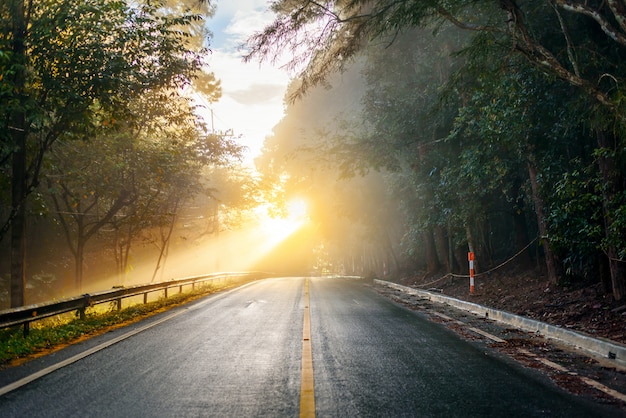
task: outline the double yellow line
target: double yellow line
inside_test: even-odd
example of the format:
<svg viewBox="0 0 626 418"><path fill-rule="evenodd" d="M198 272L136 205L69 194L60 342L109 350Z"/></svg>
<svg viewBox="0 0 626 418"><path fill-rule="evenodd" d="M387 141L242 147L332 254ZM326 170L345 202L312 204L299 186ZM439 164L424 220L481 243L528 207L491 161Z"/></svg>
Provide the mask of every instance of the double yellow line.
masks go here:
<svg viewBox="0 0 626 418"><path fill-rule="evenodd" d="M313 370L312 351L310 327L310 308L309 285L309 278L305 279L304 310L303 333L302 358L301 377L300 402L300 417L315 417L314 371Z"/></svg>

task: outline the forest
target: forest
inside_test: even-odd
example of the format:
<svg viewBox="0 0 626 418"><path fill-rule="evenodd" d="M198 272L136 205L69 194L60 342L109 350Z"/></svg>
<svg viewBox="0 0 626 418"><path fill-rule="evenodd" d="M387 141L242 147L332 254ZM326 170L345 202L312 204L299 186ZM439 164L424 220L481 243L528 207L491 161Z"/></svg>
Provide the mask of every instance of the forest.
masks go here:
<svg viewBox="0 0 626 418"><path fill-rule="evenodd" d="M220 83L205 65L209 35L205 20L214 12L212 4L194 2L131 2L102 0L29 2L13 0L0 3L0 113L1 117L0 176L0 260L2 283L1 305L14 307L106 287L96 279L109 275L117 278L114 284L122 285L141 255L132 253L135 247L151 247L152 268L143 276L144 283L155 279L167 256L171 242L180 228L194 226L198 236L213 233L228 207L243 208L252 201L252 177L238 164L243 148L231 134L213 131L202 116L193 95L202 95L207 103L215 102L221 95Z"/></svg>
<svg viewBox="0 0 626 418"><path fill-rule="evenodd" d="M518 269L538 269L552 285L586 285L597 283L616 300L623 300L626 289L626 186L624 78L626 74L626 9L621 2L543 1L358 1L325 3L287 0L271 2L277 19L249 41L248 60L273 60L291 53L290 67L299 73L289 92L287 115L268 140L258 168L268 176L288 178L287 187L317 197L318 216L335 265L362 275L431 277L452 272L468 272L467 252L475 253L477 271L485 271L511 259Z"/></svg>
<svg viewBox="0 0 626 418"><path fill-rule="evenodd" d="M486 271L511 258L519 269L538 270L554 285L599 283L616 301L626 297L626 95L626 7L618 1L489 1L357 0L323 3L305 0L270 0L275 20L244 46L246 61L271 61L287 55L294 76L285 98L285 116L266 139L254 173L241 165L242 144L228 132L215 132L200 115L192 97L201 93L209 103L220 99L220 82L204 63L210 37L207 21L217 4L205 1L126 2L122 0L43 1L8 0L0 4L0 307L16 306L109 285L94 278L112 275L116 284L128 283L139 260L149 260L150 267L140 275L144 281L162 279L163 266L174 247L190 254L203 241L219 247L233 246L245 257L240 243L228 240L260 204L271 204L278 214L294 196L307 201L309 228L285 240L281 247L298 247L308 266L297 265L292 272L332 273L393 278L414 275L429 277L450 273L468 273L467 252L476 253L476 271ZM206 273L226 268L226 259L204 263ZM276 265L294 258L276 253L267 259Z"/></svg>

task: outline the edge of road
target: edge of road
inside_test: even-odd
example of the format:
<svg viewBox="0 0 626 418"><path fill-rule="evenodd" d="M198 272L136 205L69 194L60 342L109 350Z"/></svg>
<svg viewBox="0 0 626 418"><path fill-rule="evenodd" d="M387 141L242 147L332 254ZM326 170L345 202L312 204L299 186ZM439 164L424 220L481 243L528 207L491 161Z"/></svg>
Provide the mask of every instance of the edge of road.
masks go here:
<svg viewBox="0 0 626 418"><path fill-rule="evenodd" d="M543 336L566 344L583 351L591 356L599 358L622 367L626 367L626 346L613 341L595 338L573 331L507 312L491 308L424 290L409 287L378 279L374 279L375 284L389 287L406 293L472 313L477 316L492 320L515 327L522 330L536 333Z"/></svg>
<svg viewBox="0 0 626 418"><path fill-rule="evenodd" d="M221 298L233 291L247 287L257 282L253 281L215 293L209 294L199 299L172 308L152 316L143 318L135 323L87 339L79 343L66 345L65 349L74 348L78 350L67 357L59 358L52 355L47 355L38 359L44 361L32 369L25 363L26 371L23 375L19 373L6 381L0 381L0 397L44 376L98 352L120 342L189 311L197 309L203 305ZM21 368L18 365L15 369ZM52 354L58 355L58 352Z"/></svg>

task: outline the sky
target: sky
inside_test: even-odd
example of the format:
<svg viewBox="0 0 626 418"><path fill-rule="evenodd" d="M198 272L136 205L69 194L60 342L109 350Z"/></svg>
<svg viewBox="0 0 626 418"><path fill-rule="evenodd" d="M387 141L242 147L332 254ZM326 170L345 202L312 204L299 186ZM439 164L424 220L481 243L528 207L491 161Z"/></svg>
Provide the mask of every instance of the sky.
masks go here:
<svg viewBox="0 0 626 418"><path fill-rule="evenodd" d="M261 65L257 62L243 63L238 47L253 33L262 29L273 20L273 15L268 9L268 0L218 0L216 15L206 23L213 36L210 47L212 51L209 61L210 69L221 82L223 93L219 102L212 105L213 111L212 123L215 131L225 131L232 129L235 136L242 136L241 143L249 148L246 158L250 161L260 153L265 137L271 134L273 128L283 116L283 100L289 77L286 71L265 64ZM211 123L210 115L206 122Z"/></svg>

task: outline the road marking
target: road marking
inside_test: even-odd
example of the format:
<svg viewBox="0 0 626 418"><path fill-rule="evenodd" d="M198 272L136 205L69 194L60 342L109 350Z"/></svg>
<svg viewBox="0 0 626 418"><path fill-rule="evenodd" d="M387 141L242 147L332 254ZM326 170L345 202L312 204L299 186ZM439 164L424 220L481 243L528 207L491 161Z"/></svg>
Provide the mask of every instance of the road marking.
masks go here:
<svg viewBox="0 0 626 418"><path fill-rule="evenodd" d="M571 373L568 369L562 366L547 359L543 358L537 357L537 360L543 364L556 370L562 372L567 373Z"/></svg>
<svg viewBox="0 0 626 418"><path fill-rule="evenodd" d="M498 343L506 343L506 341L494 335L487 332L474 327L468 327L468 329L474 332L490 339Z"/></svg>
<svg viewBox="0 0 626 418"><path fill-rule="evenodd" d="M533 353L525 349L519 348L518 352L533 358L538 361L561 372L568 373L574 376L578 376L584 383L617 399L626 402L626 395L620 392L610 388L604 385L597 381L587 377L579 375L570 371L566 368L549 360L536 355Z"/></svg>
<svg viewBox="0 0 626 418"><path fill-rule="evenodd" d="M448 321L455 321L452 318L442 313L435 311L433 311L432 314L441 318Z"/></svg>
<svg viewBox="0 0 626 418"><path fill-rule="evenodd" d="M528 350L522 348L518 348L517 351L527 356L532 358L541 363L558 371L568 373L574 375L576 374L564 367L545 358L539 356L533 353Z"/></svg>
<svg viewBox="0 0 626 418"><path fill-rule="evenodd" d="M506 341L494 335L487 332L474 327L469 326L465 323L461 321L456 320L440 312L434 311L433 315L437 316L445 320L450 321L459 325L466 326L470 330L478 334L488 338L498 343L506 343Z"/></svg>
<svg viewBox="0 0 626 418"><path fill-rule="evenodd" d="M301 378L300 401L300 417L315 417L314 375L313 371L312 350L310 329L309 286L309 278L305 279L304 310L303 334Z"/></svg>
<svg viewBox="0 0 626 418"><path fill-rule="evenodd" d="M581 377L581 379L590 386L591 386L622 401L626 401L626 395L623 394L604 385L596 381L586 377Z"/></svg>

